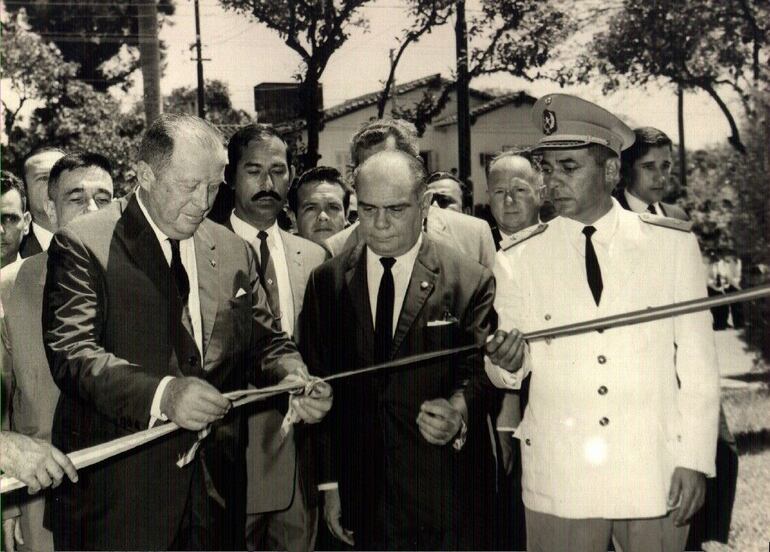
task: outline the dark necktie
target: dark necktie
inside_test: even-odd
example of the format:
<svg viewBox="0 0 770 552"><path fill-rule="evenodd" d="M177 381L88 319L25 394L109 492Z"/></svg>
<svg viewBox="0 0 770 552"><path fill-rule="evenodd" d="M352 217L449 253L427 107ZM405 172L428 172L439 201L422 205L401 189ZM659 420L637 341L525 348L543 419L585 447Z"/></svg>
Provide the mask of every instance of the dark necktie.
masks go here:
<svg viewBox="0 0 770 552"><path fill-rule="evenodd" d="M183 306L187 305L190 289L189 278L181 260L180 249L180 244L179 240L169 238L168 240L171 246L172 254L170 268L175 281L177 290L182 301Z"/></svg>
<svg viewBox="0 0 770 552"><path fill-rule="evenodd" d="M598 306L600 302L603 286L601 272L598 260L592 242L591 237L597 230L592 226L586 226L582 231L586 238L585 251L585 259L588 284L590 288L596 304Z"/></svg>
<svg viewBox="0 0 770 552"><path fill-rule="evenodd" d="M269 306L279 327L281 315L279 290L277 284L277 278L274 264L272 260L267 242L268 234L264 231L259 231L256 237L260 240L259 251L260 262L259 265L260 275L262 279L262 284L267 296Z"/></svg>
<svg viewBox="0 0 770 552"><path fill-rule="evenodd" d="M391 270L396 260L391 257L382 257L380 260L384 270L380 283L377 297L377 301L375 321L375 344L378 361L386 361L389 357L393 336L393 318L395 291L393 275Z"/></svg>
<svg viewBox="0 0 770 552"><path fill-rule="evenodd" d="M655 215L657 215L657 213L653 204L649 204L647 207L647 211L652 214Z"/></svg>

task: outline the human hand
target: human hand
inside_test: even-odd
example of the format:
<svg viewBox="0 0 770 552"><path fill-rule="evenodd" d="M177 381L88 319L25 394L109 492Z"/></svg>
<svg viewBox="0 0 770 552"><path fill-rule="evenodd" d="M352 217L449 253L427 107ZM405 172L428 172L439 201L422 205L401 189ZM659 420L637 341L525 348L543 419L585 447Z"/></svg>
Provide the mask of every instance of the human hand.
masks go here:
<svg viewBox="0 0 770 552"><path fill-rule="evenodd" d="M193 377L177 377L169 381L161 399L160 409L169 419L184 429L199 431L215 421L222 418L231 408L231 402L209 383L201 379Z"/></svg>
<svg viewBox="0 0 770 552"><path fill-rule="evenodd" d="M429 443L436 445L444 445L456 436L462 425L462 417L460 413L450 402L443 398L426 401L422 404L416 421L422 435Z"/></svg>
<svg viewBox="0 0 770 552"><path fill-rule="evenodd" d="M706 485L705 476L703 473L683 467L676 467L672 475L670 489L668 499L668 507L674 509L678 510L674 518L674 522L676 526L682 526L688 523L690 519L702 506L705 499Z"/></svg>
<svg viewBox="0 0 770 552"><path fill-rule="evenodd" d="M341 508L341 501L338 489L324 490L324 518L331 534L336 538L344 542L350 546L354 546L353 532L342 527L340 521L342 513Z"/></svg>
<svg viewBox="0 0 770 552"><path fill-rule="evenodd" d="M19 517L9 518L10 519L3 520L3 534L4 552L15 552L16 548L16 545L24 545L23 535L22 532Z"/></svg>
<svg viewBox="0 0 770 552"><path fill-rule="evenodd" d="M521 369L524 357L526 343L521 332L513 328L509 333L502 330L497 330L494 335L489 337L485 345L485 353L494 364L509 372L514 373Z"/></svg>
<svg viewBox="0 0 770 552"><path fill-rule="evenodd" d="M327 383L317 379L309 389L309 392L301 395L294 395L290 396L290 403L293 409L296 413L305 423L312 424L320 422L332 407L333 401L333 395L331 386ZM300 370L285 377L282 383L289 383L294 382L304 385L311 382L310 378L304 370Z"/></svg>
<svg viewBox="0 0 770 552"><path fill-rule="evenodd" d="M23 482L27 487L29 494L33 494L44 488L58 486L66 474L73 483L78 481L77 471L68 457L52 445L46 441L9 431L2 431L2 447L0 467L6 474Z"/></svg>

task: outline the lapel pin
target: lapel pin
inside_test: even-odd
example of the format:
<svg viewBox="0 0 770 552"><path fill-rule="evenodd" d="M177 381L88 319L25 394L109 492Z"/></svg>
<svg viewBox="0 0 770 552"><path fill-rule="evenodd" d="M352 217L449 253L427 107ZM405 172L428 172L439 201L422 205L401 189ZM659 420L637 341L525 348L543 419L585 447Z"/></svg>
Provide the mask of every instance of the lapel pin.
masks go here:
<svg viewBox="0 0 770 552"><path fill-rule="evenodd" d="M216 260L212 259L210 259L210 263L212 267L216 267Z"/></svg>
<svg viewBox="0 0 770 552"><path fill-rule="evenodd" d="M273 280L269 278L268 280L267 278L267 284L269 285L273 285Z"/></svg>
<svg viewBox="0 0 770 552"><path fill-rule="evenodd" d="M424 281L422 281L420 285L420 288L424 290L428 288L429 286L428 282Z"/></svg>

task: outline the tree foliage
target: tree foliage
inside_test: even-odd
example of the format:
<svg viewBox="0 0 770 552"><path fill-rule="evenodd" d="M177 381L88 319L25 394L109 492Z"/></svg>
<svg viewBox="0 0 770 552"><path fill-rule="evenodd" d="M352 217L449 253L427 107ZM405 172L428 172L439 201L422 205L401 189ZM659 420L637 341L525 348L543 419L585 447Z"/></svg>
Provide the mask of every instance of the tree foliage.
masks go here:
<svg viewBox="0 0 770 552"><path fill-rule="evenodd" d="M367 20L358 10L370 0L219 0L224 7L249 16L276 32L287 45L298 54L301 60L301 67L297 75L300 103L307 130L306 150L301 163L303 168L315 166L318 160L319 134L322 122L318 99L318 85L331 57L347 40L351 29L366 26Z"/></svg>
<svg viewBox="0 0 770 552"><path fill-rule="evenodd" d="M565 67L558 76L561 82L589 82L600 78L606 92L627 86L643 86L653 81L669 82L686 90L703 90L716 102L731 127L730 144L739 151L745 151L736 119L724 98L724 90L730 90L741 99L746 115L751 113L751 91L768 83L762 68L768 63L768 42L770 38L770 4L763 0L658 0L647 2L624 0L613 11L605 6L583 14L584 19L593 21L608 13L606 29L595 34L588 50L578 57L577 63Z"/></svg>
<svg viewBox="0 0 770 552"><path fill-rule="evenodd" d="M10 102L12 97L18 96L20 102L32 108L28 115L22 116L16 105L9 108L5 103L4 131L7 144L3 149L3 165L18 171L20 162L27 153L42 146L57 146L67 151L85 150L96 151L108 156L115 165L115 179L119 190L125 191L132 184L134 177L132 163L144 125L141 115L121 113L119 104L109 93L97 91L90 85L76 78L77 64L65 62L57 48L26 28L18 21L12 20L2 25L4 62L2 68L2 77L9 87L3 89L3 102Z"/></svg>
<svg viewBox="0 0 770 552"><path fill-rule="evenodd" d="M139 67L139 43L143 38L139 32L137 9L139 2L156 2L161 24L166 16L174 15L174 0L128 0L123 2L94 0L4 0L4 6L12 16L24 9L31 28L49 42L56 44L64 61L78 64L77 77L90 85L97 91L104 91L111 86L119 85L125 88L129 85L128 77Z"/></svg>
<svg viewBox="0 0 770 552"><path fill-rule="evenodd" d="M228 86L225 82L215 79L205 81L205 110L207 120L218 126L240 126L251 121L251 117L244 111L233 107ZM172 90L169 96L164 99L164 112L197 114L197 90L195 86L185 86Z"/></svg>

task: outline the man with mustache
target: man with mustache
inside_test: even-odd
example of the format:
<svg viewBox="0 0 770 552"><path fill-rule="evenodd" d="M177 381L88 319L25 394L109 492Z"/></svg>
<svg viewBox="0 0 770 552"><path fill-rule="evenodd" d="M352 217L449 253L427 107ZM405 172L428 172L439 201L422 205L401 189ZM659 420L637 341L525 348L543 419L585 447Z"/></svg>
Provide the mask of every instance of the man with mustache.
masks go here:
<svg viewBox="0 0 770 552"><path fill-rule="evenodd" d="M299 177L291 186L288 193L288 201L289 207L294 216L299 235L324 247L326 239L341 231L346 225L351 196L351 191L344 183L341 174L334 167L320 166L308 170Z"/></svg>
<svg viewBox="0 0 770 552"><path fill-rule="evenodd" d="M283 207L294 174L288 145L272 126L261 124L250 124L239 129L228 143L228 164L225 174L227 183L234 191L234 209L225 225L250 244L257 260L259 273L277 326L289 336L293 336L310 272L328 256L321 246L282 230L278 227L277 218ZM248 550L313 550L317 525L316 492L309 481L304 436L300 428L285 437L280 433L286 399L258 403L249 413L249 444L247 452L247 510L246 537Z"/></svg>

